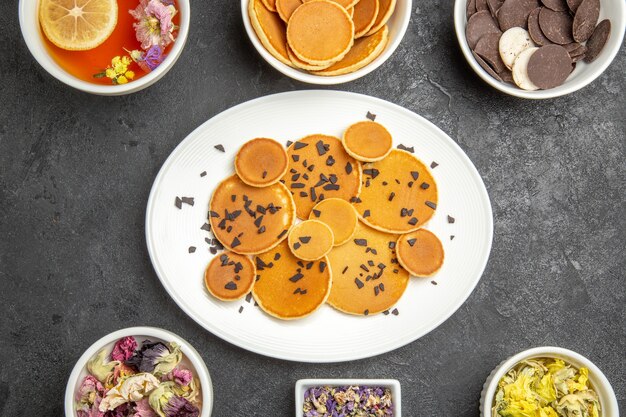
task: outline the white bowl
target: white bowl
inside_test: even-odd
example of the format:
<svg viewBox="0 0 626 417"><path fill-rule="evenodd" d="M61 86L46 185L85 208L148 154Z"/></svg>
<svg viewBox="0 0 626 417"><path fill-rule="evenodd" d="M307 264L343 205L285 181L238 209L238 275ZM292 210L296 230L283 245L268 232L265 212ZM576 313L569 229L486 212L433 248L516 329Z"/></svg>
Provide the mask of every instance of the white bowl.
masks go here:
<svg viewBox="0 0 626 417"><path fill-rule="evenodd" d="M176 40L164 61L154 70L137 80L121 85L101 85L84 81L67 72L50 56L44 41L44 35L41 30L38 17L39 0L19 0L19 19L21 31L27 46L33 56L37 61L47 72L60 81L79 90L98 95L112 96L121 95L137 92L155 83L167 73L178 59L183 49L188 36L190 17L190 7L189 0L178 0L177 4L180 15L180 26Z"/></svg>
<svg viewBox="0 0 626 417"><path fill-rule="evenodd" d="M508 371L520 362L527 359L544 357L561 359L566 362L578 368L585 367L589 369L589 381L598 395L602 411L601 415L605 417L619 417L618 403L614 392L609 382L601 370L588 359L577 353L567 349L556 347L544 346L546 347L538 347L523 351L511 357L503 362L494 369L485 382L481 395L480 404L480 411L481 417L492 417L491 410L494 400L494 396L500 380Z"/></svg>
<svg viewBox="0 0 626 417"><path fill-rule="evenodd" d="M379 67L392 55L400 43L407 29L410 20L412 5L412 0L397 0L394 12L387 23L389 30L389 42L385 49L379 56L366 66L352 73L334 76L323 76L312 74L303 70L293 68L281 62L269 53L261 43L257 36L255 31L251 24L248 12L248 6L249 0L241 0L241 9L244 26L249 37L254 46L261 56L273 67L285 75L302 82L321 85L331 85L349 82L365 76Z"/></svg>
<svg viewBox="0 0 626 417"><path fill-rule="evenodd" d="M507 94L518 97L533 99L543 99L559 97L576 91L584 87L596 79L611 63L619 51L621 46L626 28L626 3L622 0L600 0L601 8L599 21L608 18L611 22L611 31L608 41L595 61L589 64L582 61L577 62L576 68L564 83L560 86L546 90L529 91L523 90L514 85L498 81L488 74L476 61L466 40L465 31L467 21L466 14L466 0L456 0L454 10L454 21L456 34L462 51L466 59L475 72L486 82L493 87Z"/></svg>
<svg viewBox="0 0 626 417"><path fill-rule="evenodd" d="M335 387L340 386L356 386L382 387L391 389L392 401L394 405L394 412L393 417L401 417L401 387L399 381L394 379L301 379L296 382L295 393L295 398L296 410L295 417L301 417L303 414L304 394L306 390L312 387L325 386Z"/></svg>
<svg viewBox="0 0 626 417"><path fill-rule="evenodd" d="M213 404L213 392L211 379L207 367L198 352L185 340L175 334L163 329L142 326L118 330L103 337L90 346L78 360L71 373L65 390L65 417L76 417L74 397L83 379L87 374L86 364L97 352L106 347L112 349L115 342L121 338L128 336L136 337L139 343L146 339L163 342L175 342L180 345L183 356L181 363L199 379L201 391L202 403L200 417L210 417Z"/></svg>

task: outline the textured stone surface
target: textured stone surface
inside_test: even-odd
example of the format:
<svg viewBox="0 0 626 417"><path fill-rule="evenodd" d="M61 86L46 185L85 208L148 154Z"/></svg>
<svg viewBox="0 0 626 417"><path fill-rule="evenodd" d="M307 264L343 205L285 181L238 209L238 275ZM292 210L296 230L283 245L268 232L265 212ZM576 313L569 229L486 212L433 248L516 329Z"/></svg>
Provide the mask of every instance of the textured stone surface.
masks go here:
<svg viewBox="0 0 626 417"><path fill-rule="evenodd" d="M180 61L162 81L143 92L126 97L102 98L74 91L51 78L31 57L18 31L17 0L10 0L0 16L0 279L0 353L0 416L62 416L64 384L75 361L93 341L112 330L133 325L153 325L173 330L191 342L205 358L215 383L215 416L293 415L293 386L302 377L391 377L401 380L405 416L478 416L478 397L486 376L502 359L525 348L547 344L571 348L591 358L605 372L615 388L622 412L626 412L626 100L625 95L626 47L600 78L583 90L563 98L539 102L510 98L494 91L473 74L461 55L453 32L452 1L416 1L409 31L392 59L368 77L336 88L377 96L405 106L440 126L468 153L482 175L491 196L495 219L495 237L490 262L480 283L463 307L438 329L418 341L385 356L336 365L297 364L265 358L229 345L196 325L169 298L152 270L144 244L144 210L153 178L172 149L199 124L232 105L270 93L310 88L284 77L261 60L244 33L238 1L227 0L193 1L192 32Z"/></svg>

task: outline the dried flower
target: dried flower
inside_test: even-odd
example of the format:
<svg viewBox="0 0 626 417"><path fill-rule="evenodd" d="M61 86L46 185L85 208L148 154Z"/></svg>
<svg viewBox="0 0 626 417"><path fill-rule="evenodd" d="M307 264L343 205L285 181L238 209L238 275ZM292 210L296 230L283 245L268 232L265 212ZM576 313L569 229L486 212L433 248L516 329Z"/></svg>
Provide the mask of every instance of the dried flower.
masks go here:
<svg viewBox="0 0 626 417"><path fill-rule="evenodd" d="M83 380L78 390L75 395L76 407L76 412L79 417L101 417L102 413L97 409L100 403L104 394L104 388L100 382L96 378L91 375L87 375Z"/></svg>
<svg viewBox="0 0 626 417"><path fill-rule="evenodd" d="M148 398L144 398L135 403L134 415L133 413L130 417L159 417L150 406L149 403Z"/></svg>
<svg viewBox="0 0 626 417"><path fill-rule="evenodd" d="M114 345L111 355L111 360L124 361L130 359L133 355L134 351L137 347L137 342L133 336L129 336L118 340Z"/></svg>
<svg viewBox="0 0 626 417"><path fill-rule="evenodd" d="M354 386L332 387L325 386L323 387L312 387L305 392L303 411L304 417L333 417L337 416L350 417L372 416L379 417L392 417L394 409L390 390L379 387L364 387Z"/></svg>
<svg viewBox="0 0 626 417"><path fill-rule="evenodd" d="M173 4L167 5L159 0L142 0L135 10L128 11L137 21L133 26L136 32L136 38L141 44L142 49L147 50L154 45L158 45L164 48L175 40L173 33L176 27L171 20L177 12Z"/></svg>
<svg viewBox="0 0 626 417"><path fill-rule="evenodd" d="M144 52L139 50L128 51L130 56L139 66L144 72L149 73L161 64L165 56L163 54L163 50L159 45L154 45Z"/></svg>
<svg viewBox="0 0 626 417"><path fill-rule="evenodd" d="M173 381L180 385L184 387L189 385L193 378L193 374L190 370L184 369L175 368L165 376L165 380Z"/></svg>
<svg viewBox="0 0 626 417"><path fill-rule="evenodd" d="M129 70L129 65L134 61L128 56L116 56L111 60L111 65L101 72L93 75L94 78L101 78L105 77L110 78L113 84L125 84L131 80L135 77L135 73L131 70Z"/></svg>

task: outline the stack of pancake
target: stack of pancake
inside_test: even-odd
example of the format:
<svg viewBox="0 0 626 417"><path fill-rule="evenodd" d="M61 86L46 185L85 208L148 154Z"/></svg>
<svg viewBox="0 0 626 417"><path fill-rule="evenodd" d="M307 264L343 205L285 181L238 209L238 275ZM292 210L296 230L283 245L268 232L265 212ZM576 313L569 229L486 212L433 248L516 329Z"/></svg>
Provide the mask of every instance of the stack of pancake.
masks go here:
<svg viewBox="0 0 626 417"><path fill-rule="evenodd" d="M437 185L428 167L410 152L392 148L392 137L385 127L369 119L349 126L341 139L333 136L314 134L288 144L287 149L273 139L257 138L244 144L235 158L235 174L219 184L211 199L209 210L211 230L227 250L213 259L205 271L205 285L211 294L224 301L238 300L250 291L261 308L270 315L283 319L296 319L312 313L326 302L338 310L355 315L370 315L386 311L398 301L406 289L410 276L431 276L443 265L444 253L440 239L423 227L435 214L438 197Z"/></svg>
<svg viewBox="0 0 626 417"><path fill-rule="evenodd" d="M248 10L252 26L264 47L277 59L288 66L308 71L315 75L330 76L351 73L367 65L380 55L387 45L389 33L386 23L394 11L396 0L250 0Z"/></svg>

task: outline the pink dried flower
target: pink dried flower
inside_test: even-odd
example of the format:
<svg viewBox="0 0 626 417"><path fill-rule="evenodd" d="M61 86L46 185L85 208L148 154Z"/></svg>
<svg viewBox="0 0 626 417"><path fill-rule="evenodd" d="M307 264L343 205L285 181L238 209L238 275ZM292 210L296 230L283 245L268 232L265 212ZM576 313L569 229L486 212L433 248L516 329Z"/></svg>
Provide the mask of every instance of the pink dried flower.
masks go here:
<svg viewBox="0 0 626 417"><path fill-rule="evenodd" d="M176 14L176 10L173 5L169 6L165 5L159 0L142 0L135 10L128 11L137 21L133 26L136 32L136 38L141 44L142 49L146 50L155 45L158 45L164 48L174 41L173 31L175 30L175 26L172 22L172 18Z"/></svg>
<svg viewBox="0 0 626 417"><path fill-rule="evenodd" d="M189 370L185 369L174 368L173 370L166 375L166 380L173 381L181 386L188 386L191 381L193 377L193 373Z"/></svg>
<svg viewBox="0 0 626 417"><path fill-rule="evenodd" d="M134 337L130 336L118 340L114 345L113 350L111 354L111 359L122 362L127 360L132 357L134 352L137 347L137 342Z"/></svg>
<svg viewBox="0 0 626 417"><path fill-rule="evenodd" d="M99 406L105 391L104 387L96 378L91 375L87 375L83 380L78 390L75 395L76 407L76 412L79 417L102 417L103 413L99 411Z"/></svg>
<svg viewBox="0 0 626 417"><path fill-rule="evenodd" d="M154 410L150 407L149 403L148 398L144 398L135 403L134 415L133 413L131 417L158 417Z"/></svg>

